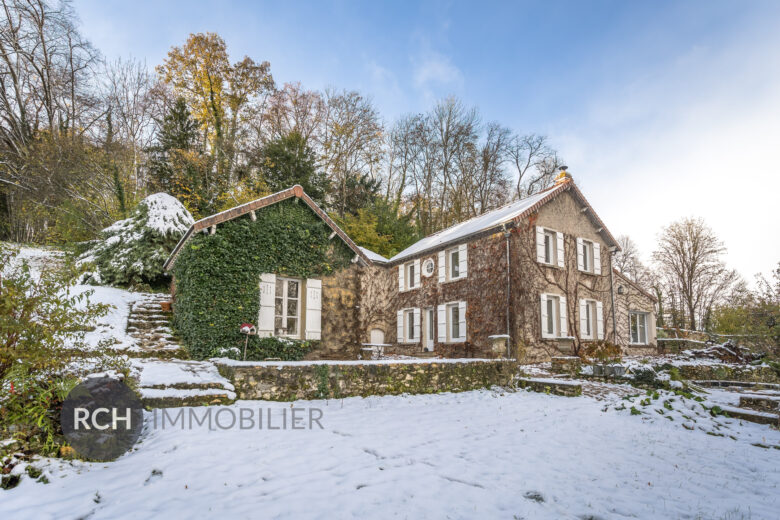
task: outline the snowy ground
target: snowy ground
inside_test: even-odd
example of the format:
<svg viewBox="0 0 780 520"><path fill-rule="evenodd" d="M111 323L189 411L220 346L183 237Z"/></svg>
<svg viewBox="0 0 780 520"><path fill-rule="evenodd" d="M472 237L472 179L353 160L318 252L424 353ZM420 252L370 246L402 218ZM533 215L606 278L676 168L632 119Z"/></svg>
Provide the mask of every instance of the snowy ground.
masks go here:
<svg viewBox="0 0 780 520"><path fill-rule="evenodd" d="M302 430L210 430L206 427L153 429L154 415L147 413L147 428L137 448L113 463L97 464L42 459L34 463L50 482L45 485L25 476L17 488L0 492L0 519L42 519L206 518L404 518L609 519L613 518L778 519L780 508L780 430L721 416L713 417L703 406L736 404L736 394L714 388L702 402L665 392L648 395L627 385L586 382L583 397L569 398L524 392L510 393L484 391L423 396L383 397L289 403L241 401L227 407L197 407L197 413L254 409L272 410L275 426L294 407L323 409L322 429ZM166 383L185 387L216 382L228 387L210 363L133 360L133 370L145 391ZM133 347L133 340L124 333L130 305L143 294L98 287L92 299L114 305L110 315L86 339L91 344L112 337L117 348ZM24 249L27 259L41 263L52 253ZM523 368L530 375L545 377L548 364ZM169 409L171 416L188 409ZM23 474L24 463L12 471Z"/></svg>
<svg viewBox="0 0 780 520"><path fill-rule="evenodd" d="M780 449L755 447L752 443L780 446L780 432L765 426L733 421L729 428L736 438L710 436L700 429L689 430L652 412L638 416L588 397L568 398L522 392L505 394L483 391L453 394L298 402L295 407L321 407L323 430L242 430L172 429L147 431L136 450L109 464L54 461L45 467L51 484L44 485L27 478L16 488L0 494L0 518L201 518L216 514L224 518L274 517L279 518L574 518L727 518L776 519L780 508ZM241 401L228 408L272 408L277 417L291 404ZM700 424L706 424L708 415L702 413Z"/></svg>

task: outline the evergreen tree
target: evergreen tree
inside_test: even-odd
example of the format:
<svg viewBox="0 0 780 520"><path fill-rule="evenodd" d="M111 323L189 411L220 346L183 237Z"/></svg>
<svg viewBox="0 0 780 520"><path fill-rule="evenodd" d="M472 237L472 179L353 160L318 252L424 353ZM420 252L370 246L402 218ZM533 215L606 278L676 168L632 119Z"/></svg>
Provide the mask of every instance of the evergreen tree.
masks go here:
<svg viewBox="0 0 780 520"><path fill-rule="evenodd" d="M262 148L260 165L263 178L268 189L272 192L280 191L299 183L308 195L320 205L324 206L326 202L326 195L329 190L329 182L325 174L317 170L313 151L308 147L305 140L300 133L294 131L283 137L269 142Z"/></svg>
<svg viewBox="0 0 780 520"><path fill-rule="evenodd" d="M179 97L160 123L156 144L148 150L150 159L148 163L150 180L150 191L161 191L169 193L181 201L194 214L209 213L215 198L211 193L208 174L209 168L208 159L201 152L199 144L198 122L192 118L184 98Z"/></svg>

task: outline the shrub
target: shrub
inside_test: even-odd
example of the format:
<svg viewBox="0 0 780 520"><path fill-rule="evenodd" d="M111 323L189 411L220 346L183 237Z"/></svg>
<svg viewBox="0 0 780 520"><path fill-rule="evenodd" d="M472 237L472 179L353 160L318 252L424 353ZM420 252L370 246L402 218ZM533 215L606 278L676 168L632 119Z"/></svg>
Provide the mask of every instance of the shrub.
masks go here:
<svg viewBox="0 0 780 520"><path fill-rule="evenodd" d="M146 198L140 202L130 217L116 222L102 231L102 238L79 256L79 264L92 266L92 270L86 273L81 280L85 283L125 286L158 285L168 280L163 270L163 264L181 237L193 222L192 216L178 200L164 193L157 193Z"/></svg>
<svg viewBox="0 0 780 520"><path fill-rule="evenodd" d="M77 379L73 377L54 377L48 380L44 374L31 375L26 366L18 364L0 382L2 389L0 396L0 432L5 436L10 434L23 439L29 448L47 455L55 454L61 441L62 430L58 421L62 404L70 391L77 383Z"/></svg>
<svg viewBox="0 0 780 520"><path fill-rule="evenodd" d="M607 341L600 341L589 343L582 352L582 357L586 360L594 358L601 363L609 363L622 361L622 352L621 347Z"/></svg>
<svg viewBox="0 0 780 520"><path fill-rule="evenodd" d="M26 261L18 260L18 251L0 245L0 262L4 267L0 281L0 438L12 435L31 451L52 454L60 442L59 407L79 376L90 370L113 370L128 373L127 361L115 355L110 355L105 347L91 350L92 358L83 358L80 351L86 348L83 339L93 320L106 314L108 306L90 303L91 290L72 295L70 282L78 273L70 264L56 270L45 269L35 274Z"/></svg>
<svg viewBox="0 0 780 520"><path fill-rule="evenodd" d="M249 336L249 340L246 349L246 360L255 361L261 361L270 358L276 358L286 361L297 361L303 359L306 354L312 349L314 342L297 340L286 338ZM235 348L223 349L219 354L234 359L243 359L243 349Z"/></svg>

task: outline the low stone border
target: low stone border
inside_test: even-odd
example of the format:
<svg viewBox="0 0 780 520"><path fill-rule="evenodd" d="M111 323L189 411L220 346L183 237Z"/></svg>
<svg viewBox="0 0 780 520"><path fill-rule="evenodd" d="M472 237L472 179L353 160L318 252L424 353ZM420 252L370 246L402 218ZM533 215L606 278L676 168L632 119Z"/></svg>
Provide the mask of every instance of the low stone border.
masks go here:
<svg viewBox="0 0 780 520"><path fill-rule="evenodd" d="M771 367L765 366L739 366L722 364L716 365L694 364L679 364L675 366L683 379L692 380L717 380L747 382L766 383L780 383L780 377ZM665 365L658 367L653 367L657 369Z"/></svg>
<svg viewBox="0 0 780 520"><path fill-rule="evenodd" d="M416 394L465 391L500 386L510 386L516 373L516 362L511 360L439 359L362 361L260 362L242 362L225 359L213 359L219 372L233 383L238 398L283 401L379 395Z"/></svg>
<svg viewBox="0 0 780 520"><path fill-rule="evenodd" d="M552 394L561 396L574 397L582 395L582 385L578 383L553 379L531 378L520 378L516 381L521 388L529 388L535 392Z"/></svg>

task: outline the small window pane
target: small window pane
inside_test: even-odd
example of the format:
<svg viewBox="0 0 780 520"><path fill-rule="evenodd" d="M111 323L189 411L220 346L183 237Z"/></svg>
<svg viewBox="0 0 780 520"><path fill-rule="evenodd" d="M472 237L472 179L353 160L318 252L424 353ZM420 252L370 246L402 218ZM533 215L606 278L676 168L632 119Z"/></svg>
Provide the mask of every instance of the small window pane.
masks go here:
<svg viewBox="0 0 780 520"><path fill-rule="evenodd" d="M275 320L275 329L277 334L284 334L283 328L282 326L283 318L281 317L276 317Z"/></svg>
<svg viewBox="0 0 780 520"><path fill-rule="evenodd" d="M456 305L451 306L451 327L452 339L456 339L460 337L459 321L459 307Z"/></svg>
<svg viewBox="0 0 780 520"><path fill-rule="evenodd" d="M552 238L549 233L545 233L544 237L545 255L544 259L546 263L552 263Z"/></svg>
<svg viewBox="0 0 780 520"><path fill-rule="evenodd" d="M275 286L275 293L276 297L282 297L284 293L283 291L284 291L285 280L277 279Z"/></svg>
<svg viewBox="0 0 780 520"><path fill-rule="evenodd" d="M297 318L288 318L287 321L287 329L286 334L291 335L296 335L297 333L297 325L298 321Z"/></svg>
<svg viewBox="0 0 780 520"><path fill-rule="evenodd" d="M299 301L290 299L287 303L287 315L290 316L297 317L298 313L298 302Z"/></svg>
<svg viewBox="0 0 780 520"><path fill-rule="evenodd" d="M459 252L460 251L456 250L451 253L450 257L451 273L451 278L459 278Z"/></svg>
<svg viewBox="0 0 780 520"><path fill-rule="evenodd" d="M414 287L415 277L415 267L413 263L408 265L408 270L408 286L410 287Z"/></svg>
<svg viewBox="0 0 780 520"><path fill-rule="evenodd" d="M555 317L554 312L554 306L555 302L553 298L548 297L546 302L547 306L547 334L554 334L554 321Z"/></svg>
<svg viewBox="0 0 780 520"><path fill-rule="evenodd" d="M404 314L406 315L408 334L408 339L412 340L415 339L414 332L414 326L413 313L412 311L408 311Z"/></svg>
<svg viewBox="0 0 780 520"><path fill-rule="evenodd" d="M288 292L287 290L288 297L297 298L298 296L299 282L291 280L287 280L288 288Z"/></svg>

